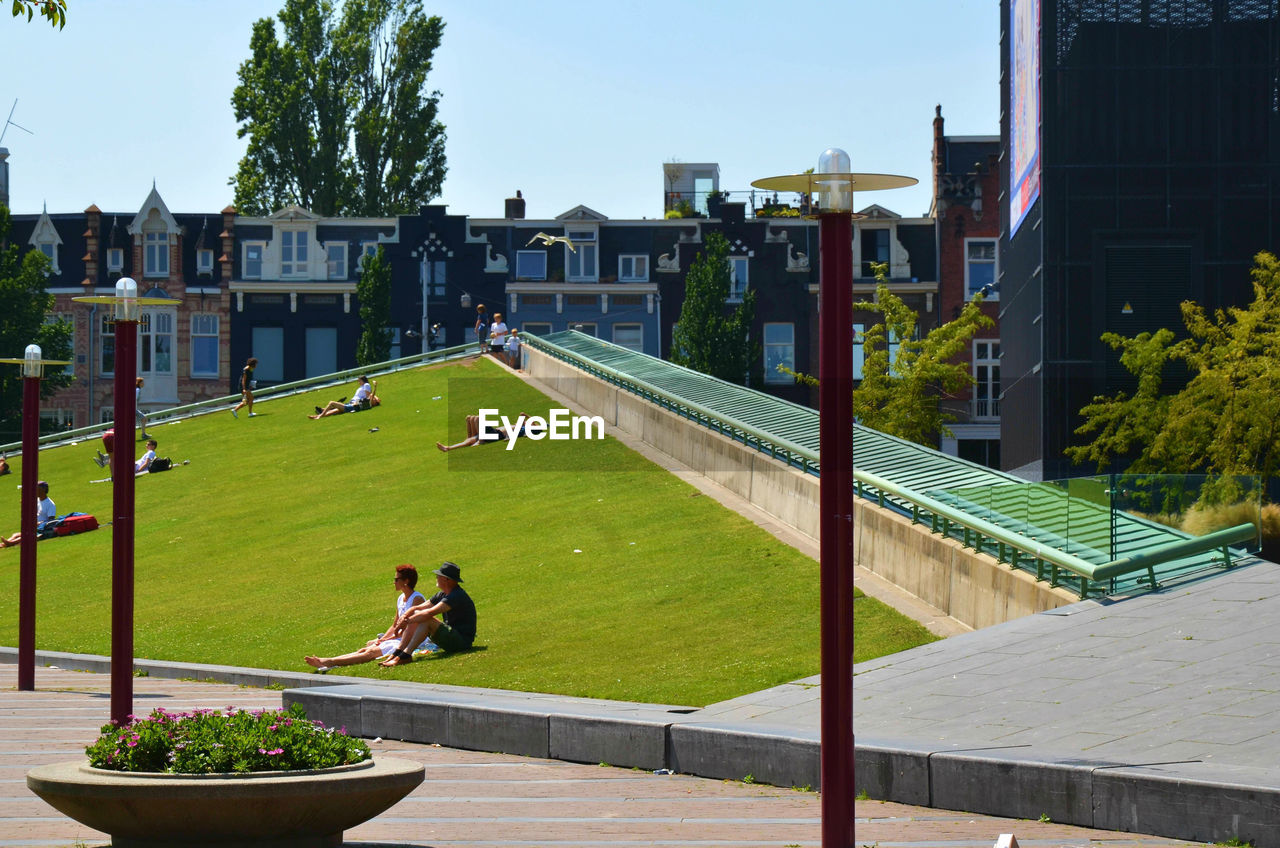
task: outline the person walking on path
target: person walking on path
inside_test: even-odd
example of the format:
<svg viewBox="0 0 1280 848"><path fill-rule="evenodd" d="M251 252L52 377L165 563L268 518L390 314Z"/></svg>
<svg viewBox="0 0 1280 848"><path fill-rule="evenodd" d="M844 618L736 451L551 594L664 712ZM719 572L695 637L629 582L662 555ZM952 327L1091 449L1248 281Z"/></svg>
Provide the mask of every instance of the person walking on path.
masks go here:
<svg viewBox="0 0 1280 848"><path fill-rule="evenodd" d="M477 616L473 601L461 586L460 567L446 560L435 572L438 591L423 605L410 609L398 619L397 625L402 628L403 635L397 648L379 665L393 667L411 662L413 651L428 638L444 651L450 653L469 650L475 640Z"/></svg>
<svg viewBox="0 0 1280 848"><path fill-rule="evenodd" d="M402 633L401 619L410 610L426 603L426 598L415 590L419 572L412 565L403 564L396 567L393 584L400 593L392 626L381 634L370 640L359 650L333 657L305 656L304 662L316 669L318 673L324 673L333 667L361 664L388 656L399 646Z"/></svg>
<svg viewBox="0 0 1280 848"><path fill-rule="evenodd" d="M256 417L256 413L252 412L254 399L253 390L257 386L254 377L254 370L259 362L256 358L250 357L243 368L240 385L242 396L240 403L231 410L233 417L238 418L238 410L247 406L249 417Z"/></svg>

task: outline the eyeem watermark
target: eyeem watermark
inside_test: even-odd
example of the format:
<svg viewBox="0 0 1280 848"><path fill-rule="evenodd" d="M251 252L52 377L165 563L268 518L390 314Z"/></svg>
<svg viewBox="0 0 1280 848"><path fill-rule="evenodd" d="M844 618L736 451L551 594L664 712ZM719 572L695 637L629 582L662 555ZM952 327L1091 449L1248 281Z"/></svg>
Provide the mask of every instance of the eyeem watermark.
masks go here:
<svg viewBox="0 0 1280 848"><path fill-rule="evenodd" d="M494 441L505 438L507 442L506 450L513 450L518 438L525 437L536 441L546 438L553 440L579 440L604 439L604 419L600 416L584 416L574 415L567 409L557 408L550 410L548 417L517 415L514 420L492 408L480 408L479 413L479 430L478 437L480 441Z"/></svg>

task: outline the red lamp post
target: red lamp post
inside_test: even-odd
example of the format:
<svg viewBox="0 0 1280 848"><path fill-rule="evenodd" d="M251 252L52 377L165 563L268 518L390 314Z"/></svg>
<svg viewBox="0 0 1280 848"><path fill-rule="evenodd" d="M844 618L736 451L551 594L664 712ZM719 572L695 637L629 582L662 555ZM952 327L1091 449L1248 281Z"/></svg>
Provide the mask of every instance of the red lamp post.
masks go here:
<svg viewBox="0 0 1280 848"><path fill-rule="evenodd" d="M38 466L40 382L44 365L68 365L68 361L44 360L39 345L27 345L23 359L0 359L0 363L22 365L24 389L22 411L22 485L20 527L21 534L19 588L18 689L22 691L34 691L34 681L37 526L36 522L37 488L39 480Z"/></svg>
<svg viewBox="0 0 1280 848"><path fill-rule="evenodd" d="M130 278L122 278L116 282L116 296L74 297L75 302L108 304L114 307L115 335L114 387L114 428L117 438L116 449L112 451L113 511L112 522L112 615L110 716L115 722L126 723L133 710L133 659L135 484L132 439L123 440L126 449L121 449L123 433L133 433L136 406L135 389L137 354L137 325L140 319L140 307L152 305L176 305L179 301L166 298L138 298L136 281Z"/></svg>
<svg viewBox="0 0 1280 848"><path fill-rule="evenodd" d="M832 148L822 153L816 173L767 178L751 182L756 188L818 195L820 210L820 265L819 324L820 500L821 766L822 848L846 848L854 844L853 626L854 622L853 525L853 420L851 396L853 387L852 270L852 196L855 191L882 190L915 185L915 178L890 175L850 173L850 159L844 151Z"/></svg>

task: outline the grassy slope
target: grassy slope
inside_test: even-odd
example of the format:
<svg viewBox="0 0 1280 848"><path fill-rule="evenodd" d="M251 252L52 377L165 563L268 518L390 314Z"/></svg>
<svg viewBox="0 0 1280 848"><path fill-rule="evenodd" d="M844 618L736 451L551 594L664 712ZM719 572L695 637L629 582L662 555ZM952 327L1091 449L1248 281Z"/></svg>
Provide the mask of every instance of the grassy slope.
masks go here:
<svg viewBox="0 0 1280 848"><path fill-rule="evenodd" d="M430 570L445 558L458 562L479 611L479 652L424 661L391 672L360 665L348 673L620 699L701 705L817 673L818 570L815 563L612 440L590 442L522 441L512 452L495 445L441 455L434 441L464 437L463 415L483 405L539 413L551 408L547 398L486 361L390 374L378 382L383 408L314 422L305 417L313 405L355 387L259 403L257 418L234 420L225 412L152 428L163 455L192 465L137 481L135 654L141 657L273 668L299 668L303 653L336 653L360 646L391 619L393 565L411 561L424 573L423 593L434 591ZM110 654L110 529L40 544L37 640L41 649ZM104 474L89 461L97 441L41 452L41 472L61 513L76 510L110 518L111 486L87 482ZM17 549L0 551L10 590L0 593L0 643L16 644ZM0 486L0 513L16 526L20 461Z"/></svg>

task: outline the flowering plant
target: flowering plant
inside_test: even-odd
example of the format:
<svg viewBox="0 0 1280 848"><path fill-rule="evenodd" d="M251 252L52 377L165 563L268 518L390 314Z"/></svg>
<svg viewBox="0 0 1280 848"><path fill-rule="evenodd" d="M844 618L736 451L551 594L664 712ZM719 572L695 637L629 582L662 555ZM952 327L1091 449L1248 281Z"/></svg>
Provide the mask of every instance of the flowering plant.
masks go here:
<svg viewBox="0 0 1280 848"><path fill-rule="evenodd" d="M126 772L163 772L179 774L238 773L326 768L362 762L372 757L367 743L347 736L345 729L326 728L322 722L307 720L305 709L296 703L287 710L249 711L228 707L225 714L211 709L178 714L156 708L147 719L130 716L130 723L122 725L114 721L104 726L98 739L86 749L91 767Z"/></svg>

